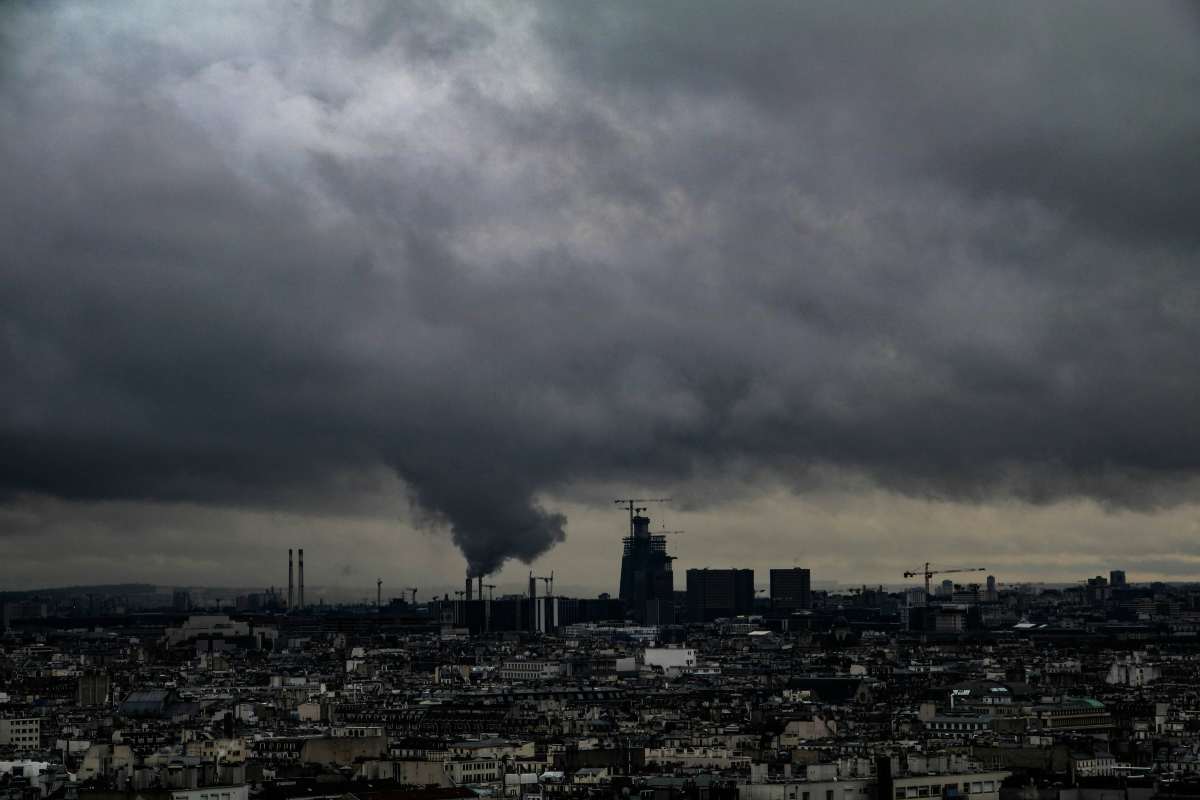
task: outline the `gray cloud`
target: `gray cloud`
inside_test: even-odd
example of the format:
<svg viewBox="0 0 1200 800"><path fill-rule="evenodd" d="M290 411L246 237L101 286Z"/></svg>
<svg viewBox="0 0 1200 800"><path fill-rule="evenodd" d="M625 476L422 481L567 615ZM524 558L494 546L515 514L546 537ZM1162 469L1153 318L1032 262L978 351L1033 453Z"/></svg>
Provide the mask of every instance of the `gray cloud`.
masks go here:
<svg viewBox="0 0 1200 800"><path fill-rule="evenodd" d="M1177 6L920 4L911 7L762 4L753 9L671 3L588 6L391 5L344 14L335 6L162 9L133 5L114 13L68 3L6 7L0 73L0 237L0 449L0 489L16 507L29 495L319 510L354 505L344 477L393 468L425 517L449 526L473 573L494 572L510 557L529 561L565 537L566 519L542 500L588 481L700 485L768 474L802 489L832 469L908 495L975 502L1008 495L1039 502L1084 495L1114 506L1152 507L1190 499L1200 453L1195 414L1200 285L1195 269L1200 112L1193 101L1200 68L1194 15Z"/></svg>

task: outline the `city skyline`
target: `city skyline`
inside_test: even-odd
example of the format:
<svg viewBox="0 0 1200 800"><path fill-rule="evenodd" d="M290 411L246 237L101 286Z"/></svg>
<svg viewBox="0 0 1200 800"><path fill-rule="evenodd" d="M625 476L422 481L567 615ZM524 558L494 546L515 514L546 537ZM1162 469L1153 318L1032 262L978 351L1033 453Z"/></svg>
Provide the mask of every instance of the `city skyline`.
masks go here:
<svg viewBox="0 0 1200 800"><path fill-rule="evenodd" d="M755 571L755 587L768 589L770 570L799 566L816 570L812 580L815 589L846 589L862 585L883 586L891 590L921 585L921 578L904 576L903 572L921 567L920 563L906 561L902 555L889 560L898 568L893 572L881 566L874 575L856 571L863 562L851 560L841 567L830 564L828 547L788 559L783 551L749 554L737 548L725 551L720 560L704 560L715 549L703 545L698 553L689 553L688 544L696 538L705 539L703 526L680 532L671 549L676 575L676 591L684 592L684 577L689 569L748 568ZM308 584L316 599L330 593L335 603L370 598L377 579L395 596L414 582L420 583L423 598L431 591L450 594L462 587L461 573L456 573L457 560L446 554L436 534L425 533L423 542L430 552L443 557L444 573L382 570L375 551L367 553L365 561L374 565L374 573L361 563L347 560L342 549L321 544L309 546ZM549 555L532 565L514 564L488 579L498 584L497 592L525 593L528 572L557 571L556 584L565 596L619 595L621 562L618 554L621 540L629 526L620 513L597 513L598 520L618 520L608 542L599 539L597 561L608 555L610 574L580 579L581 570L573 569L570 557ZM120 582L146 582L163 586L239 588L261 590L271 587L286 593L287 579L285 548L264 545L254 551L263 561L246 564L246 575L266 577L266 582L231 583L206 579L206 572L148 574L137 563L118 575ZM1095 559L1084 565L1074 560L1050 566L1044 573L1029 569L1028 558L1011 556L997 563L1007 565L985 567L977 574L954 575L958 583L985 583L986 576L994 574L1003 585L1034 584L1077 586L1093 576L1128 567L1128 562L1110 563ZM39 582L35 579L9 583L0 589L20 591L74 585L89 585L85 573L79 581ZM1133 571L1132 582L1146 584L1156 581L1187 583L1197 581L1187 574ZM933 569L956 567L981 561L965 551L958 558L946 557L933 561ZM729 539L724 528L713 531L713 540ZM1071 574L1071 565L1091 567ZM163 575L177 574L176 579L158 580ZM314 563L320 578L312 581ZM664 529L659 525L650 532Z"/></svg>

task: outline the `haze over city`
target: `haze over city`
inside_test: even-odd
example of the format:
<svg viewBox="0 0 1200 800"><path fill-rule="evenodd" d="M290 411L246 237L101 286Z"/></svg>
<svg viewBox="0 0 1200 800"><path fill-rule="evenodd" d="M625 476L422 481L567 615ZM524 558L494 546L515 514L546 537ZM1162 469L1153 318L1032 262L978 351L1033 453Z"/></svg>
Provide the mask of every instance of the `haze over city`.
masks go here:
<svg viewBox="0 0 1200 800"><path fill-rule="evenodd" d="M139 581L166 585L283 586L285 548L306 547L310 583L371 593L380 575L392 585L461 586L465 572L519 589L532 566L583 593L616 592L625 519L616 497L672 497L648 511L654 528L674 529L675 568L807 566L818 581L898 585L924 561L984 566L1003 581L1076 581L1120 567L1141 580L1199 580L1200 206L1200 14L1188 3L973 3L696 3L93 4L51 1L0 6L0 589Z"/></svg>

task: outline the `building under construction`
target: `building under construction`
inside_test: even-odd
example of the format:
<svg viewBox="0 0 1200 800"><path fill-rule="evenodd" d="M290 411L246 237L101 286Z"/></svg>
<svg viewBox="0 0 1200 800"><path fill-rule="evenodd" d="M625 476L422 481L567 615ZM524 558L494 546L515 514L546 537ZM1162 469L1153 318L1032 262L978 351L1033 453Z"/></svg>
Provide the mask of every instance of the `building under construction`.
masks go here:
<svg viewBox="0 0 1200 800"><path fill-rule="evenodd" d="M673 557L667 554L666 535L650 533L650 518L631 511L630 534L624 538L619 597L624 603L630 617L641 624L662 625L674 623L674 590L672 564Z"/></svg>

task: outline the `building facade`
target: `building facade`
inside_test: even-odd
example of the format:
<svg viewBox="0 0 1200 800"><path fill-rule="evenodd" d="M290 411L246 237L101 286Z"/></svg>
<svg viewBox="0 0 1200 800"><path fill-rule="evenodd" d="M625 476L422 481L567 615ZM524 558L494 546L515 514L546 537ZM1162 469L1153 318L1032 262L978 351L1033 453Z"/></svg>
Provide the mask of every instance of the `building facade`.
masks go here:
<svg viewBox="0 0 1200 800"><path fill-rule="evenodd" d="M811 574L809 569L796 567L788 569L770 569L770 594L772 607L778 609L808 609L812 608L811 595Z"/></svg>
<svg viewBox="0 0 1200 800"><path fill-rule="evenodd" d="M687 605L689 622L705 622L722 617L735 616L748 613L753 609L754 593L753 569L692 569L687 571Z"/></svg>

